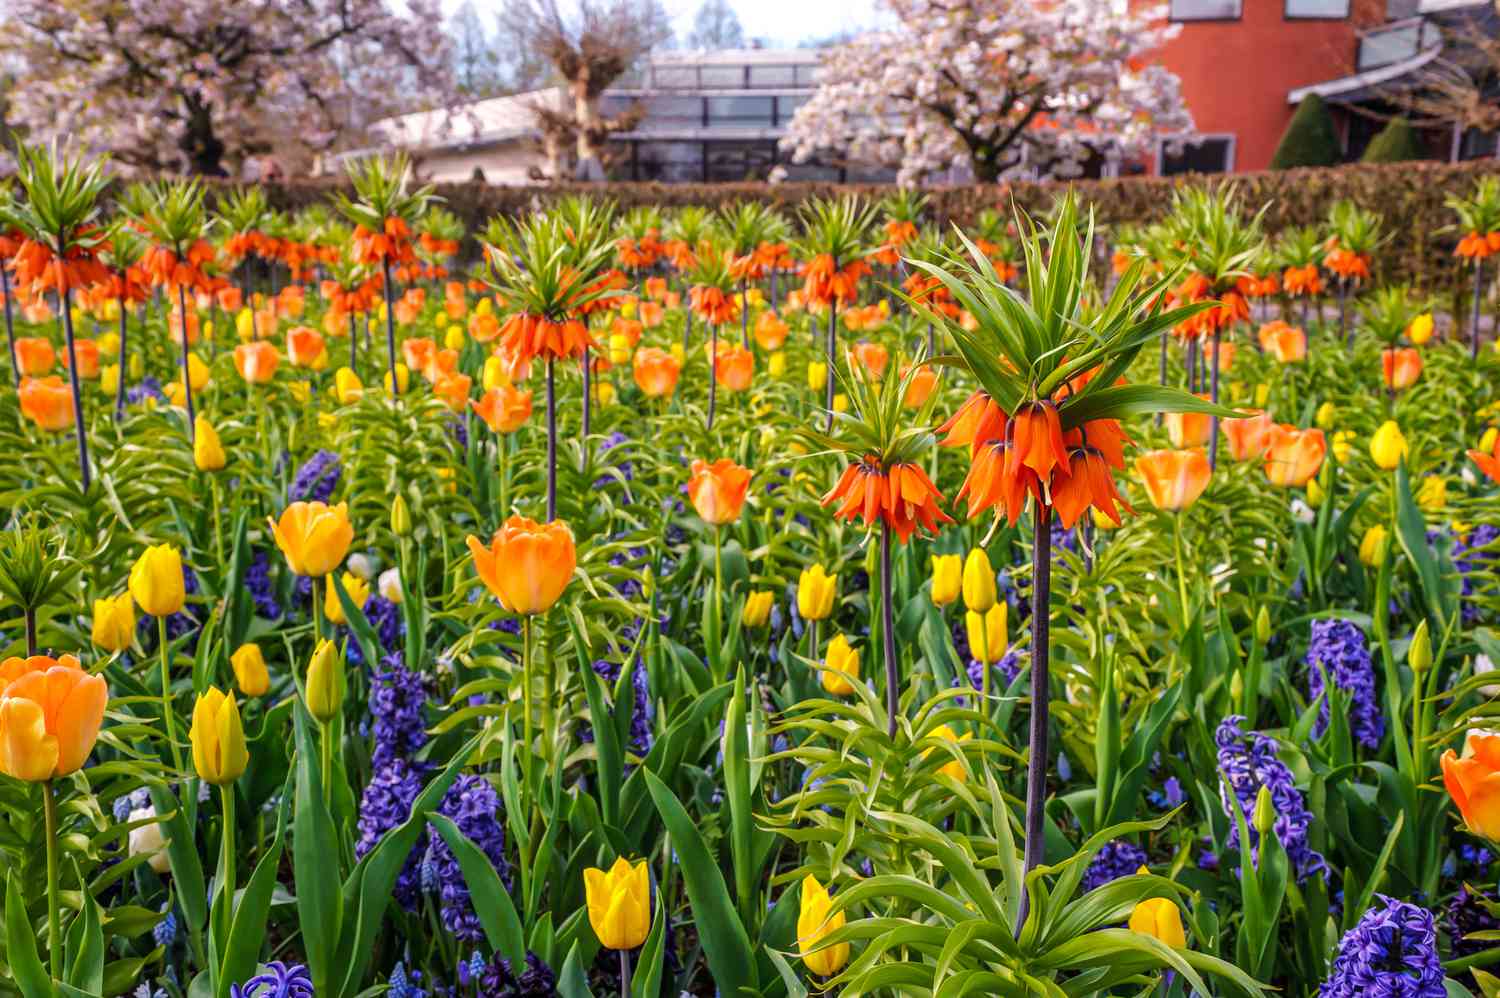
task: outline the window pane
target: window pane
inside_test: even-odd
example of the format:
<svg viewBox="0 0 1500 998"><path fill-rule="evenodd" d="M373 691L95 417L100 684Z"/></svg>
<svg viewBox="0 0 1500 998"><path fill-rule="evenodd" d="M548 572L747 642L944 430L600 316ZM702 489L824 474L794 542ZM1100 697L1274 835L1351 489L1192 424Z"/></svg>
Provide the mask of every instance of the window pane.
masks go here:
<svg viewBox="0 0 1500 998"><path fill-rule="evenodd" d="M760 126L770 127L772 123L773 97L734 97L732 98L708 98L709 125Z"/></svg>
<svg viewBox="0 0 1500 998"><path fill-rule="evenodd" d="M655 97L644 101L645 118L643 124L648 127L663 127L680 126L686 124L701 125L703 109L701 99L681 97Z"/></svg>
<svg viewBox="0 0 1500 998"><path fill-rule="evenodd" d="M640 180L667 182L701 182L703 178L703 150L701 144L696 143L641 142L637 151Z"/></svg>
<svg viewBox="0 0 1500 998"><path fill-rule="evenodd" d="M1349 16L1349 0L1286 0L1286 16L1292 18L1312 18L1341 19Z"/></svg>
<svg viewBox="0 0 1500 998"><path fill-rule="evenodd" d="M698 66L674 66L654 65L651 70L652 85L659 88L689 89L698 87Z"/></svg>
<svg viewBox="0 0 1500 998"><path fill-rule="evenodd" d="M733 182L765 179L773 165L775 153L775 143L707 142L705 146L707 172L704 180L711 182Z"/></svg>
<svg viewBox="0 0 1500 998"><path fill-rule="evenodd" d="M1241 0L1170 0L1170 18L1174 20L1202 20L1235 19L1241 17Z"/></svg>
<svg viewBox="0 0 1500 998"><path fill-rule="evenodd" d="M1401 26L1367 33L1360 40L1356 67L1361 71L1387 65L1416 56L1421 42L1421 24L1407 24Z"/></svg>
<svg viewBox="0 0 1500 998"><path fill-rule="evenodd" d="M1229 168L1230 139L1226 138L1211 138L1193 143L1184 143L1174 152L1171 143L1163 143L1161 155L1161 174L1165 176L1186 173L1215 173L1226 172Z"/></svg>
<svg viewBox="0 0 1500 998"><path fill-rule="evenodd" d="M707 65L700 67L700 86L706 89L723 88L730 88L739 89L745 85L745 67L741 65L724 66Z"/></svg>
<svg viewBox="0 0 1500 998"><path fill-rule="evenodd" d="M773 88L792 87L796 85L796 67L791 65L754 65L749 67L749 86L759 88Z"/></svg>
<svg viewBox="0 0 1500 998"><path fill-rule="evenodd" d="M810 87L816 85L818 72L819 67L815 64L801 64L796 67L796 82L798 86Z"/></svg>

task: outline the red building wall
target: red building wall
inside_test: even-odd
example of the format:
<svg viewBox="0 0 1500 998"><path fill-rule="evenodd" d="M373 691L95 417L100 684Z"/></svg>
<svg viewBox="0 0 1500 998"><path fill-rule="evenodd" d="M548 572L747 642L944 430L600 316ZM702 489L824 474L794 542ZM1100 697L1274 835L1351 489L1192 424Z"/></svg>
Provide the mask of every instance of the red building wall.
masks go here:
<svg viewBox="0 0 1500 998"><path fill-rule="evenodd" d="M1288 19L1285 15L1286 0L1243 0L1240 20L1180 22L1180 32L1160 52L1160 61L1181 78L1184 97L1200 134L1234 134L1235 145L1233 169L1238 172L1266 169L1295 108L1286 103L1289 90L1353 73L1359 29L1384 22L1385 0L1351 0L1351 16L1342 20Z"/></svg>

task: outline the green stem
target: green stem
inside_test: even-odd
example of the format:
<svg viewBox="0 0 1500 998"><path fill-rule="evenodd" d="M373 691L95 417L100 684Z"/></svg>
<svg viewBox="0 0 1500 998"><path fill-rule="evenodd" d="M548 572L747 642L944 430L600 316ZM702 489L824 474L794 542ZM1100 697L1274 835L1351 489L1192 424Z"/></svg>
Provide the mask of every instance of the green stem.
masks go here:
<svg viewBox="0 0 1500 998"><path fill-rule="evenodd" d="M1184 634L1187 630L1189 609L1182 546L1182 512L1178 511L1174 518L1174 543L1177 579L1182 620Z"/></svg>
<svg viewBox="0 0 1500 998"><path fill-rule="evenodd" d="M47 881L48 903L48 943L51 977L59 982L63 975L63 950L60 921L59 874L59 822L52 780L43 781L44 809L46 832Z"/></svg>
<svg viewBox="0 0 1500 998"><path fill-rule="evenodd" d="M236 885L235 862L235 811L234 786L231 782L220 787L222 807L222 825L221 836L222 852L221 885L222 909L219 947L227 947L229 932L233 924L233 908Z"/></svg>
<svg viewBox="0 0 1500 998"><path fill-rule="evenodd" d="M179 774L184 772L181 755L176 735L175 712L173 704L169 666L169 643L165 616L157 616L162 693L161 698L165 733L168 741L175 771Z"/></svg>
<svg viewBox="0 0 1500 998"><path fill-rule="evenodd" d="M709 659L714 672L716 682L722 682L725 677L721 668L722 644L722 619L723 597L722 562L722 526L714 525L714 596L711 608L711 632L708 636L710 643L708 650Z"/></svg>
<svg viewBox="0 0 1500 998"><path fill-rule="evenodd" d="M221 571L224 567L224 559L221 520L220 512L221 506L219 483L216 475L209 473L209 479L211 487L214 539L216 561Z"/></svg>
<svg viewBox="0 0 1500 998"><path fill-rule="evenodd" d="M321 726L321 760L322 786L325 804L331 813L333 808L331 785L333 764L333 754L334 737L331 722L323 722Z"/></svg>
<svg viewBox="0 0 1500 998"><path fill-rule="evenodd" d="M313 609L315 651L317 642L323 637L323 611L322 602L319 597L318 577L312 576L310 580L310 590Z"/></svg>
<svg viewBox="0 0 1500 998"><path fill-rule="evenodd" d="M531 644L531 615L524 615L522 621L523 719L523 740L520 758L524 768L523 776L530 797L531 769L530 760L532 749L532 667Z"/></svg>

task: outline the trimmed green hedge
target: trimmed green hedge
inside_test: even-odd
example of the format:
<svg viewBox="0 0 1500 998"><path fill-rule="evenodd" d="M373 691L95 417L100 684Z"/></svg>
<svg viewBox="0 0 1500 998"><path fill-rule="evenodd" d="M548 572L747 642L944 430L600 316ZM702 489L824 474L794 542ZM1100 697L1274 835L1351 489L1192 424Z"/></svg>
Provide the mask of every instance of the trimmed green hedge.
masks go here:
<svg viewBox="0 0 1500 998"><path fill-rule="evenodd" d="M1467 272L1451 256L1459 234L1446 230L1454 220L1443 199L1453 194L1467 194L1479 176L1500 173L1500 160L1481 160L1453 165L1428 161L1387 164L1362 164L1241 174L1232 178L1252 205L1269 204L1265 219L1272 233L1285 226L1321 223L1333 202L1346 198L1382 214L1390 238L1376 263L1377 280L1405 281L1432 293L1464 290ZM648 203L670 208L691 204L718 206L749 199L769 202L790 213L812 196L854 192L876 199L893 190L886 186L815 184L752 184L697 185L627 184L512 187L467 183L438 185L438 192L474 233L495 214L514 215L536 209L565 194L587 192L611 197L623 208ZM1175 177L1136 177L1075 182L1071 184L1094 209L1101 224L1156 220L1169 208L1173 190L1183 186L1224 182L1221 176L1187 175ZM1006 207L1011 201L1030 212L1044 212L1069 183L1047 182L933 188L930 192L932 213L937 221L967 223L986 207ZM307 181L266 187L273 206L291 210L325 199L343 186L333 181Z"/></svg>

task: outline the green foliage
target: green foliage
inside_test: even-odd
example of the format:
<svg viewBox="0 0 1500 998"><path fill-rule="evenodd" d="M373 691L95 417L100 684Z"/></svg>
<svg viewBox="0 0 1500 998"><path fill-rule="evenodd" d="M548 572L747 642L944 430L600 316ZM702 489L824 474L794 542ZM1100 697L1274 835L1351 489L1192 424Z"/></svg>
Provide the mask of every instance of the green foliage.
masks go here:
<svg viewBox="0 0 1500 998"><path fill-rule="evenodd" d="M1393 163L1424 159L1426 155L1416 131L1406 119L1398 117L1391 120L1384 127L1370 142L1361 157L1361 163Z"/></svg>
<svg viewBox="0 0 1500 998"><path fill-rule="evenodd" d="M1334 165L1340 161L1340 144L1330 112L1321 97L1314 93L1303 98L1287 127L1272 157L1271 166L1272 170L1283 170L1301 167L1317 167Z"/></svg>

